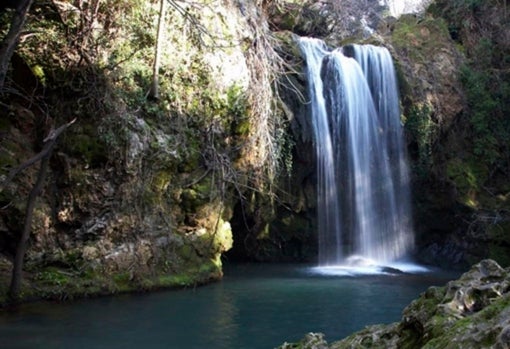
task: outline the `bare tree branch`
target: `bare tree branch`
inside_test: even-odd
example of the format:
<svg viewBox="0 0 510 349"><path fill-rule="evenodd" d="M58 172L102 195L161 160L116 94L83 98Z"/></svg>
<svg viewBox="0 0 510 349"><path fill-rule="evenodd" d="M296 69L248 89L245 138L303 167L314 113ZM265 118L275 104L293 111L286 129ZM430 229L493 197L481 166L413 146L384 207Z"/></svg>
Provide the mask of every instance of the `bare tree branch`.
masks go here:
<svg viewBox="0 0 510 349"><path fill-rule="evenodd" d="M45 145L41 151L33 157L26 161L16 168L12 169L9 173L6 179L0 185L0 192L2 192L6 186L10 183L15 176L22 171L47 156L52 149L54 143L57 137L70 126L76 121L76 118L69 122L59 127L58 129L50 131L49 135L44 139Z"/></svg>
<svg viewBox="0 0 510 349"><path fill-rule="evenodd" d="M9 291L9 297L11 301L15 302L19 299L23 266L23 261L26 251L31 229L33 211L35 207L36 199L43 188L52 151L59 135L75 122L76 118L68 123L61 126L55 130L50 131L49 135L45 138L44 142L46 143L42 151L38 154L18 167L13 173L18 173L23 169L28 167L41 159L41 164L37 180L32 189L27 200L25 215L24 225L22 233L16 249L16 253L13 264L12 275Z"/></svg>

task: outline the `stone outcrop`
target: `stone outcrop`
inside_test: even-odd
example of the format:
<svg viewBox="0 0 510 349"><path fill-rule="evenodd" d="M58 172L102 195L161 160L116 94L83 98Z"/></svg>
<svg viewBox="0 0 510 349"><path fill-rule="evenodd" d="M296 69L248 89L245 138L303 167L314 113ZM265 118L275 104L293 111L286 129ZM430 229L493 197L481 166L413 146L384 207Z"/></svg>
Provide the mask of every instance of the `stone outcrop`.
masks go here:
<svg viewBox="0 0 510 349"><path fill-rule="evenodd" d="M226 1L214 7L206 1L183 7L177 4L168 7L167 18L173 18L166 28L160 72L160 100L148 99L147 89L153 60L155 32L147 29L147 23L157 23L158 8L151 2L119 3L120 8L100 7L91 15L88 6L80 3L73 11L79 16L69 18L52 2L34 5L33 10L47 15L44 20L31 22L31 29L38 33L34 40L20 45L19 56L32 80L18 76L20 70L13 66L12 87L21 89L0 105L0 253L2 266L12 259L23 220L26 198L37 175L37 166L29 167L4 187L3 182L10 170L36 154L51 128L62 123L62 119L76 117L78 121L62 136L51 160L49 178L35 210L29 249L26 253L24 294L27 298L41 296L62 297L201 283L222 278L221 257L233 244L232 219L236 202L243 199L251 189L265 195L263 173L269 145L264 143L278 118L268 118L272 98L269 78L272 60L267 43L267 24L260 10L260 3ZM3 269L0 278L0 304L10 276ZM54 43L41 51L41 40ZM78 34L78 28L93 28L90 32ZM127 11L121 6L134 6L137 10ZM68 43L80 41L80 50Z"/></svg>
<svg viewBox="0 0 510 349"><path fill-rule="evenodd" d="M291 344L286 343L278 348L283 349L295 348L310 349L384 348L388 349L445 348L494 348L501 349L510 347L510 268L504 269L492 260L484 260L474 266L457 280L451 281L443 287L431 287L404 309L400 322L387 325L378 325L370 326L340 341L328 344L322 334L313 333L306 335L304 339L297 343Z"/></svg>
<svg viewBox="0 0 510 349"><path fill-rule="evenodd" d="M506 146L510 130L506 122L507 94L495 81L507 79L507 63L500 58L509 53L507 17L504 3L496 1L471 3L436 0L425 13L417 16L406 15L393 22L388 21L379 27L382 36L394 49L393 55L399 71L404 123L408 137L413 176L413 189L418 255L423 262L464 268L483 258L492 258L505 266L509 265L508 252L509 221L508 152Z"/></svg>

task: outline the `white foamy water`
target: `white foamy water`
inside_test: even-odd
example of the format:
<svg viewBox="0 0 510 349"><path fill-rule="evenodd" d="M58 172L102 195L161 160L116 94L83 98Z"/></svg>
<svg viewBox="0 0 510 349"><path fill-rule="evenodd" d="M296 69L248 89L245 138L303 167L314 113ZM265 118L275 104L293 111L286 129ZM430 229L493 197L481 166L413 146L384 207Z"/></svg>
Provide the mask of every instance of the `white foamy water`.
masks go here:
<svg viewBox="0 0 510 349"><path fill-rule="evenodd" d="M433 1L429 0L384 0L383 3L385 3L389 8L391 15L395 17L398 17L403 14L410 13L417 13L425 10L425 8Z"/></svg>
<svg viewBox="0 0 510 349"><path fill-rule="evenodd" d="M431 270L423 266L414 263L403 261L391 262L389 263L379 262L358 256L352 256L347 258L345 264L314 267L310 268L310 273L328 276L352 276L375 275L389 275L412 274L416 274L430 272Z"/></svg>

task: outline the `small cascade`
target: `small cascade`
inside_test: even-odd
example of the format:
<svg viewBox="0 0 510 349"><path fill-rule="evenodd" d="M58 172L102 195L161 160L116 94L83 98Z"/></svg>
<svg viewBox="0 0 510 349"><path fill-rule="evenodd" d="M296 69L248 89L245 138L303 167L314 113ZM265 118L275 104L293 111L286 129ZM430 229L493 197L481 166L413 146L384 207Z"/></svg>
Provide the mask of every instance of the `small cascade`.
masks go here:
<svg viewBox="0 0 510 349"><path fill-rule="evenodd" d="M351 45L330 51L321 40L303 37L299 43L306 61L312 120L316 145L318 186L319 264L323 266L344 264L355 256L355 260L374 261L378 263L388 263L406 255L414 245L411 225L409 179L400 116L397 86L392 59L387 49L370 45Z"/></svg>

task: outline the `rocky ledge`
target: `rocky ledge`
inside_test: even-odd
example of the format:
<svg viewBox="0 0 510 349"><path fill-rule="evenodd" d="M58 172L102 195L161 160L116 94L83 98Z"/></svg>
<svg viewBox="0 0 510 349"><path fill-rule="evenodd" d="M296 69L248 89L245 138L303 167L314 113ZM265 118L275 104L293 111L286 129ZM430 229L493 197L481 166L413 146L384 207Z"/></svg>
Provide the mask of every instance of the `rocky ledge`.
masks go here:
<svg viewBox="0 0 510 349"><path fill-rule="evenodd" d="M499 349L510 348L510 268L504 269L492 260L484 260L474 266L457 280L448 282L444 287L431 287L405 308L400 322L387 325L376 325L370 326L340 341L328 344L322 333L309 333L298 343L285 343L278 349L333 349L356 348L397 348L401 349L432 348L492 348Z"/></svg>

